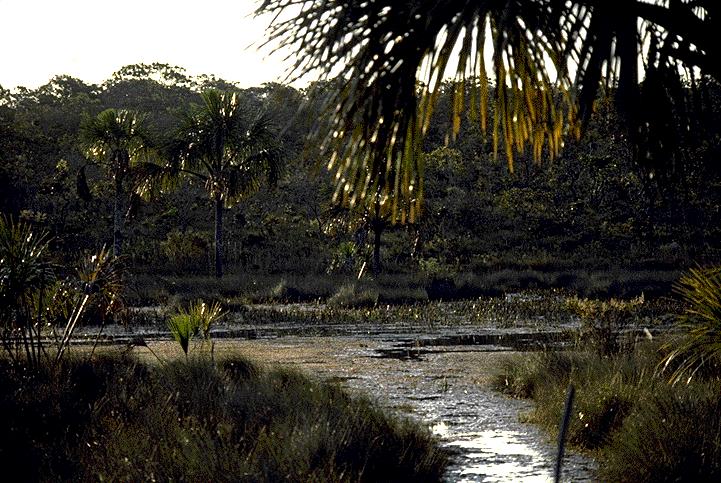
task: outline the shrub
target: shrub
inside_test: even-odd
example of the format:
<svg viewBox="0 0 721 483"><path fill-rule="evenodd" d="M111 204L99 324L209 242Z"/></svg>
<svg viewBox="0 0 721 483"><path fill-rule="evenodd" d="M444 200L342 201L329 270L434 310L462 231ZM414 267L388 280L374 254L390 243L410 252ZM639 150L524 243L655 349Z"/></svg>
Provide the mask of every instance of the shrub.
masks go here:
<svg viewBox="0 0 721 483"><path fill-rule="evenodd" d="M676 288L687 305L685 313L679 316L677 326L684 335L665 346L668 353L663 362L663 369L670 369L673 384L681 380L689 381L698 371L703 375L718 375L721 368L721 266L710 269L692 269L681 278Z"/></svg>
<svg viewBox="0 0 721 483"><path fill-rule="evenodd" d="M335 294L328 299L328 305L335 307L357 308L370 307L374 307L378 302L379 295L377 290L369 288L360 289L353 283L349 283L341 286Z"/></svg>
<svg viewBox="0 0 721 483"><path fill-rule="evenodd" d="M581 328L579 334L579 341L588 345L602 355L606 356L617 353L621 348L618 341L619 333L635 315L644 302L644 297L642 295L633 299L625 301L623 300L611 299L607 301L601 300L581 299L577 297L570 298L566 301L568 308L581 319Z"/></svg>

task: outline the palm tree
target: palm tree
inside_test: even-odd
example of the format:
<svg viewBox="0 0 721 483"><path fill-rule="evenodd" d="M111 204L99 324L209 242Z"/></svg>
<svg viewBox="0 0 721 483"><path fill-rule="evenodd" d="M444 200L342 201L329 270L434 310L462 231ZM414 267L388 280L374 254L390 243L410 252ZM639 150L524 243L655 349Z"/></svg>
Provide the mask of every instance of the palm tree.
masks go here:
<svg viewBox="0 0 721 483"><path fill-rule="evenodd" d="M223 210L259 188L261 181L265 176L272 185L277 181L279 174L279 150L277 138L267 117L259 116L252 119L247 117L237 94L210 90L201 94L202 104L195 107L183 117L180 127L171 147L171 161L181 172L202 180L215 209L215 276L222 277L223 271L222 257L223 241Z"/></svg>
<svg viewBox="0 0 721 483"><path fill-rule="evenodd" d="M134 171L140 172L149 161L152 152L149 134L144 116L134 111L108 109L93 117L88 117L83 120L80 132L81 142L86 156L91 159L100 163L112 176L114 184L113 237L113 256L121 256L124 233L125 197L129 188L125 183L134 176Z"/></svg>
<svg viewBox="0 0 721 483"><path fill-rule="evenodd" d="M256 13L273 15L268 37L279 48L290 47L299 52L290 79L319 71L329 78L340 71L340 87L327 99L331 128L325 130L322 144L331 154L330 168L336 171L338 182L335 196L354 204L381 191L383 196L406 202L394 205L394 218L415 217L422 201L421 139L428 126L444 77L455 71L456 86L453 107L453 132L458 133L462 111L469 109L485 130L490 117L495 149L504 148L511 171L515 154L530 145L537 161L545 154L557 155L568 135L578 136L589 117L600 88L614 93L632 140L638 142L658 120L642 117L641 100L648 94L655 103L661 95L679 100L686 80L693 81L701 74L721 81L721 47L715 35L721 25L721 2L714 0L366 0L263 0ZM466 105L466 91L470 91L470 105ZM679 111L671 105L667 112Z"/></svg>
<svg viewBox="0 0 721 483"><path fill-rule="evenodd" d="M47 252L49 240L46 232L33 233L29 225L22 223L17 224L3 215L0 219L0 341L6 353L12 360L20 360L20 353L24 348L27 364L37 367L41 356L46 355L41 339L44 291L49 290L55 278Z"/></svg>

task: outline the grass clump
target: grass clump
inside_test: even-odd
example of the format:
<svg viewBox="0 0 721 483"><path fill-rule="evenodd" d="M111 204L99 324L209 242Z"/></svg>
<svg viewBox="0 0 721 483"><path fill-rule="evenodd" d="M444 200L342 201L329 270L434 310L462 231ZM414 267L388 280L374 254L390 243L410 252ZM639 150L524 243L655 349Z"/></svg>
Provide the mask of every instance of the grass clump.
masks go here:
<svg viewBox="0 0 721 483"><path fill-rule="evenodd" d="M360 288L354 283L342 285L335 294L328 299L328 305L332 307L359 308L370 308L377 305L379 296L378 291L371 288Z"/></svg>
<svg viewBox="0 0 721 483"><path fill-rule="evenodd" d="M700 383L678 389L667 386L657 387L653 397L646 399L631 412L610 441L603 462L602 475L604 481L633 482L645 481L662 482L695 481L721 481L721 385L712 383Z"/></svg>
<svg viewBox="0 0 721 483"><path fill-rule="evenodd" d="M243 358L226 358L217 365L201 357L149 366L127 356L98 356L92 361L69 358L56 367L32 372L8 361L0 361L0 430L5 436L0 442L0 454L6 463L6 476L26 480L109 480L132 481L153 480L218 481L439 481L446 464L446 456L429 434L412 423L387 416L367 400L350 396L337 386L315 382L294 371L283 369L265 370Z"/></svg>
<svg viewBox="0 0 721 483"><path fill-rule="evenodd" d="M721 465L721 382L711 379L687 385L671 385L666 377L656 370L663 355L658 342L648 341L639 344L633 351L604 356L594 351L542 352L509 359L494 381L496 388L515 397L534 398L535 408L527 418L545 427L555 438L562 415L566 388L572 383L577 390L567 437L569 442L577 448L593 451L600 461L598 478L602 481L716 481Z"/></svg>

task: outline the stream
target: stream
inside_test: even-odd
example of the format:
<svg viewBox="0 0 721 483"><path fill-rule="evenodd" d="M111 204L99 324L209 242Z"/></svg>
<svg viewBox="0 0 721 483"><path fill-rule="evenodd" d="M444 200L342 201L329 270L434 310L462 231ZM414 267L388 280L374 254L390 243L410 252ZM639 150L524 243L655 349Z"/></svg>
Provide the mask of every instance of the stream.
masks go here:
<svg viewBox="0 0 721 483"><path fill-rule="evenodd" d="M333 324L308 326L303 324L243 324L242 319L214 328L215 354L241 354L265 364L281 364L294 367L312 376L338 382L349 390L365 394L390 410L412 418L429 427L451 454L451 463L445 476L448 482L473 482L552 481L557 449L555 438L534 425L522 422L523 415L532 410L532 402L509 398L490 389L490 381L501 362L510 354L552 346L562 346L568 342L568 326L545 325L541 328L522 326L500 328L475 324L433 327L404 324L379 326L370 321L366 324ZM168 356L180 350L165 330L150 327L127 329L108 326L103 333L101 344L131 343L139 353L149 357L150 351ZM590 457L567 450L563 463L562 481L593 481L596 464ZM95 340L94 330L77 333L77 342Z"/></svg>
<svg viewBox="0 0 721 483"><path fill-rule="evenodd" d="M281 338L254 341L224 340L217 347L218 351L237 350L259 360L296 367L312 375L339 382L348 389L368 395L385 407L417 420L428 426L451 452L453 458L444 480L452 482L552 481L557 446L550 436L531 424L521 422L521 416L532 409L532 403L509 398L492 390L489 383L496 367L510 352L508 347L481 345L449 345L435 346L428 342L421 350L413 347L404 356L403 351L413 342L410 338L386 337L331 336L315 337L286 336ZM588 457L568 451L563 463L563 481L593 481L595 462Z"/></svg>

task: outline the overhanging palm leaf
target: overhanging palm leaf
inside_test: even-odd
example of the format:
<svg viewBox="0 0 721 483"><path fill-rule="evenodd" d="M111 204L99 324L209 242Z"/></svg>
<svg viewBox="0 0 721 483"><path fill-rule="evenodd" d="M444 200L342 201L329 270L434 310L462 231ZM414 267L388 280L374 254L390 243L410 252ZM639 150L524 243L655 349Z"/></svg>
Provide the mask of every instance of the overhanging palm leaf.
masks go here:
<svg viewBox="0 0 721 483"><path fill-rule="evenodd" d="M269 33L271 41L300 52L291 75L298 77L318 70L328 78L340 71L339 87L327 100L330 128L318 133L331 157L328 167L336 172L336 198L354 204L380 192L393 203L393 211L401 221L417 214L422 198L423 168L420 155L421 138L427 129L443 77L454 70L457 83L453 106L453 131L458 132L461 113L468 108L486 130L489 117L493 120L492 130L496 149L503 147L512 170L514 153L530 145L537 160L545 151L554 156L562 148L564 135L579 135L579 123L589 116L602 80L615 90L631 127L639 124L635 116L639 74L637 64L642 51L647 66L695 66L718 78L718 48L711 33L718 22L718 5L711 0L628 1L592 0L322 0L264 0L256 12L277 15ZM466 89L471 91L471 106L464 106ZM492 111L486 103L492 90L494 102ZM496 78L492 86L487 79L491 73ZM656 48L644 50L644 42ZM296 18L280 20L289 13Z"/></svg>
<svg viewBox="0 0 721 483"><path fill-rule="evenodd" d="M663 370L671 369L670 381L675 384L683 380L689 381L699 372L718 376L721 362L721 267L706 269L692 269L680 279L676 289L688 306L684 314L678 317L678 327L682 334L680 338L664 346L668 352L661 365Z"/></svg>

